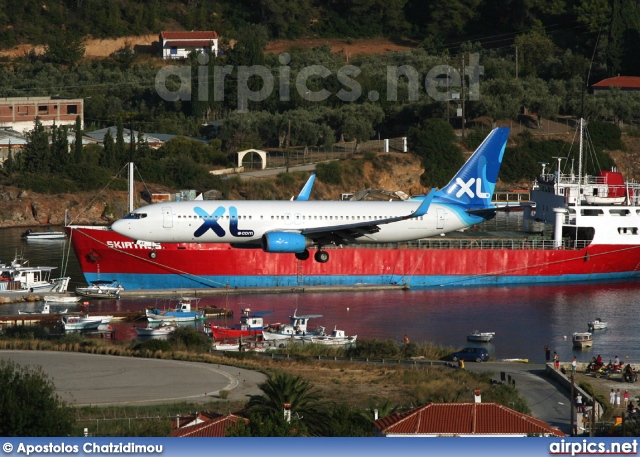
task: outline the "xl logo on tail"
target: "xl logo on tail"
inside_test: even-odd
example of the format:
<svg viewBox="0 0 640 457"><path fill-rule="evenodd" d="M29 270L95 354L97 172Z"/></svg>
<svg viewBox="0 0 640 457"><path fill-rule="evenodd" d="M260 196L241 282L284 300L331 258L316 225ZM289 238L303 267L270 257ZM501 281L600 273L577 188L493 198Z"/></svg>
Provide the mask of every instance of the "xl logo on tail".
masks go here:
<svg viewBox="0 0 640 457"><path fill-rule="evenodd" d="M465 192L470 198L474 198L476 195L479 198L489 198L492 196L486 192L482 192L482 178L471 178L465 183L460 177L456 178L456 183L460 186L460 190L456 194L456 198L460 198ZM475 181L475 194L471 188Z"/></svg>

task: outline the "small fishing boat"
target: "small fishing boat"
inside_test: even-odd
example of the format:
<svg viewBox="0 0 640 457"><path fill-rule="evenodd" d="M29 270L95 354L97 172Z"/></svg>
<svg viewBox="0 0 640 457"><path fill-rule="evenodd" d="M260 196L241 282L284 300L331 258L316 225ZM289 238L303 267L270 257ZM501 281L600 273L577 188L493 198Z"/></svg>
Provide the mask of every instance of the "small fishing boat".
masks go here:
<svg viewBox="0 0 640 457"><path fill-rule="evenodd" d="M326 336L325 327L319 326L314 329L308 329L308 323L309 319L322 317L322 315L309 315L297 316L297 308L293 315L289 317L289 324L273 324L267 327L263 331L263 337L265 341L284 340L299 340L305 336Z"/></svg>
<svg viewBox="0 0 640 457"><path fill-rule="evenodd" d="M65 239L65 232L59 231L50 230L34 232L30 228L23 233L21 235L22 238L31 241L38 241L61 240Z"/></svg>
<svg viewBox="0 0 640 457"><path fill-rule="evenodd" d="M263 316L272 313L272 311L265 311L252 313L250 308L243 309L239 324L231 326L219 326L210 324L205 326L205 332L211 334L215 341L220 341L244 337L244 338L255 335L261 335L263 331L264 325Z"/></svg>
<svg viewBox="0 0 640 457"><path fill-rule="evenodd" d="M474 330L473 332L467 335L467 339L468 341L477 342L490 342L493 337L495 336L495 332L481 332L477 330Z"/></svg>
<svg viewBox="0 0 640 457"><path fill-rule="evenodd" d="M57 311L53 313L51 311L50 306L46 301L45 303L42 310L38 311L31 312L27 311L23 311L19 310L18 312L20 315L35 314L66 314L68 310L68 309Z"/></svg>
<svg viewBox="0 0 640 457"><path fill-rule="evenodd" d="M589 331L599 330L606 329L608 325L608 323L601 320L603 319L599 318L596 318L595 320L588 322L588 327Z"/></svg>
<svg viewBox="0 0 640 457"><path fill-rule="evenodd" d="M140 327L134 327L136 332L138 336L165 336L170 334L174 332L178 327L177 325L167 322L160 322L160 324L156 326Z"/></svg>
<svg viewBox="0 0 640 457"><path fill-rule="evenodd" d="M164 321L187 322L191 322L206 319L203 313L199 311L192 311L191 306L192 299L196 301L196 305L199 301L199 299L181 298L175 308L164 311L159 310L158 308L150 307L145 310L146 317L149 323L158 323Z"/></svg>
<svg viewBox="0 0 640 457"><path fill-rule="evenodd" d="M28 266L29 261L17 255L10 264L0 264L0 292L16 293L33 292L66 292L71 277L51 278L53 272L57 267L42 266L32 267Z"/></svg>
<svg viewBox="0 0 640 457"><path fill-rule="evenodd" d="M76 288L76 294L83 297L94 298L112 298L119 299L119 294L124 288L119 284L117 280L97 280L91 282L89 286Z"/></svg>
<svg viewBox="0 0 640 457"><path fill-rule="evenodd" d="M265 352L269 349L276 349L273 345L267 341L255 339L250 339L239 338L236 340L218 341L214 341L213 346L213 350L217 351L240 352Z"/></svg>
<svg viewBox="0 0 640 457"><path fill-rule="evenodd" d="M336 346L348 346L355 345L357 337L357 335L351 336L347 336L343 330L338 330L336 326L330 334L326 335L314 336L315 335L303 336L301 339L303 343L307 343L327 345Z"/></svg>
<svg viewBox="0 0 640 457"><path fill-rule="evenodd" d="M593 340L592 333L588 332L575 332L572 338L573 346L577 348L591 347L593 344Z"/></svg>

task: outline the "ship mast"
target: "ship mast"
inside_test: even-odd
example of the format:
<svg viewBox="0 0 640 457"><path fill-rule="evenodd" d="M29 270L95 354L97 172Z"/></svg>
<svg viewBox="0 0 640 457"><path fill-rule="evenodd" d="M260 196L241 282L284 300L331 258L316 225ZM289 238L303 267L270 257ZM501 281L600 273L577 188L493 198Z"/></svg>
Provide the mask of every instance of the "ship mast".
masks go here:
<svg viewBox="0 0 640 457"><path fill-rule="evenodd" d="M583 147L583 118L580 118L579 144L579 154L578 175L577 198L577 206L581 206L581 189L582 169Z"/></svg>
<svg viewBox="0 0 640 457"><path fill-rule="evenodd" d="M133 212L134 208L134 164L131 160L131 162L129 162L129 177L128 181L129 185L129 213Z"/></svg>

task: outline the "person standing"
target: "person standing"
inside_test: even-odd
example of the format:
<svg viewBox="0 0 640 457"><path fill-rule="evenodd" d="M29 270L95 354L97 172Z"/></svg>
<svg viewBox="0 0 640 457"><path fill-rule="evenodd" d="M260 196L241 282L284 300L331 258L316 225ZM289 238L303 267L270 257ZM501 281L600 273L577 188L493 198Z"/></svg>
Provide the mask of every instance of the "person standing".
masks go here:
<svg viewBox="0 0 640 457"><path fill-rule="evenodd" d="M577 365L577 361L576 356L574 356L571 363L571 368L572 376L574 376L576 371Z"/></svg>
<svg viewBox="0 0 640 457"><path fill-rule="evenodd" d="M560 363L559 361L559 357L555 351L554 352L553 358L554 362L554 366L557 371L559 368Z"/></svg>
<svg viewBox="0 0 640 457"><path fill-rule="evenodd" d="M621 394L620 389L617 389L616 394L616 407L618 408L620 407L621 399Z"/></svg>
<svg viewBox="0 0 640 457"><path fill-rule="evenodd" d="M628 407L629 399L629 393L626 389L623 395L624 407L626 408Z"/></svg>
<svg viewBox="0 0 640 457"><path fill-rule="evenodd" d="M547 345L544 346L545 353L546 363L549 363L551 359L551 351L549 346Z"/></svg>
<svg viewBox="0 0 640 457"><path fill-rule="evenodd" d="M612 387L610 394L610 402L613 407L615 404L615 397L616 397L614 389Z"/></svg>

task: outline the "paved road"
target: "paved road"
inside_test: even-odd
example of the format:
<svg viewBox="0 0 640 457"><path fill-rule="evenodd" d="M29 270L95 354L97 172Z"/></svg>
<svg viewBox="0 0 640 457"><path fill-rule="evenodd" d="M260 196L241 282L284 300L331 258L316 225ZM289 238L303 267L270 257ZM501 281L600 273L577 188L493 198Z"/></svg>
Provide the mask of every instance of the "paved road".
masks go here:
<svg viewBox="0 0 640 457"><path fill-rule="evenodd" d="M505 373L506 382L510 376L519 392L527 402L532 412L532 416L540 419L552 426L558 428L568 435L570 431L570 423L571 405L569 394L564 387L545 375L546 365L541 364L496 362L481 363L465 362L465 368L470 371L492 373L492 379L501 380L501 372Z"/></svg>
<svg viewBox="0 0 640 457"><path fill-rule="evenodd" d="M277 175L286 171L285 168L270 168L262 170L256 170L246 171L239 174L241 179L250 179L254 178L271 176L272 177ZM289 172L300 171L313 171L316 167L316 163L289 167Z"/></svg>
<svg viewBox="0 0 640 457"><path fill-rule="evenodd" d="M221 365L153 359L136 358L78 353L38 351L8 351L2 350L0 354L1 359L11 360L21 365L41 366L43 370L55 384L57 394L65 401L74 405L146 404L176 402L207 403L218 396L220 390L230 390L228 400L248 400L249 396L263 393L256 386L267 379L265 375L259 372Z"/></svg>
<svg viewBox="0 0 640 457"><path fill-rule="evenodd" d="M267 378L263 373L224 365L77 353L38 351L0 351L0 358L14 361L22 365L39 365L54 383L58 394L65 401L74 405L147 404L185 401L195 403L206 403L217 397L220 390L229 390L229 400L247 400L249 396L263 393L256 386ZM491 373L492 379L500 380L503 371L507 381L511 379L530 407L532 415L569 434L571 402L567 391L554 381L544 375L545 364L533 364L496 362L480 363L466 362L465 367L468 371Z"/></svg>

